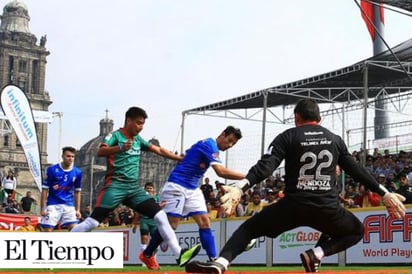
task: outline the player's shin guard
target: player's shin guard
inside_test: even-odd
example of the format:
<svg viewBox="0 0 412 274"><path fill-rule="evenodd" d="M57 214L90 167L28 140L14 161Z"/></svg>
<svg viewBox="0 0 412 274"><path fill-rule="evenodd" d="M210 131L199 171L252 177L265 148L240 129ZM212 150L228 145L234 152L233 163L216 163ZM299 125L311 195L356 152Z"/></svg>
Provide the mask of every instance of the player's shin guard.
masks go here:
<svg viewBox="0 0 412 274"><path fill-rule="evenodd" d="M81 223L76 225L71 231L72 232L89 232L91 231L99 225L99 222L96 220L90 217L88 217Z"/></svg>
<svg viewBox="0 0 412 274"><path fill-rule="evenodd" d="M149 243L145 249L144 248L143 254L147 257L153 256L153 255L160 244L162 243L163 239L160 234L158 229L156 229L154 233L153 233L149 242Z"/></svg>
<svg viewBox="0 0 412 274"><path fill-rule="evenodd" d="M317 242L315 245L315 247L321 246L323 244L330 240L330 236L324 233L322 233Z"/></svg>
<svg viewBox="0 0 412 274"><path fill-rule="evenodd" d="M217 257L215 243L213 234L211 228L199 228L199 232L200 240L202 247L205 249L208 256L211 261Z"/></svg>
<svg viewBox="0 0 412 274"><path fill-rule="evenodd" d="M248 244L252 238L249 231L243 226L245 225L241 225L232 235L228 241L226 243L221 251L219 255L219 257L223 257L229 261L230 262L234 260L238 255L245 251L245 249Z"/></svg>
<svg viewBox="0 0 412 274"><path fill-rule="evenodd" d="M163 210L161 210L154 216L154 220L156 221L158 229L159 232L164 241L168 244L172 251L174 255L179 256L181 249L181 247L180 247L174 231L170 225L166 214Z"/></svg>

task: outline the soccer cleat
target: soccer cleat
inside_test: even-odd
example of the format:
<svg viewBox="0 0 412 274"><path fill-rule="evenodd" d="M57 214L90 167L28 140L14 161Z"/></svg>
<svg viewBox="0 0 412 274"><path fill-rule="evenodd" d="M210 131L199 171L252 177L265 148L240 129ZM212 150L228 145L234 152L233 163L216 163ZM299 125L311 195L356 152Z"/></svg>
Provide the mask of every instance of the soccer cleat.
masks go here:
<svg viewBox="0 0 412 274"><path fill-rule="evenodd" d="M225 268L222 264L218 263L215 261L203 262L197 261L193 261L188 263L185 267L185 271L188 273L207 273L218 274L222 274L225 272Z"/></svg>
<svg viewBox="0 0 412 274"><path fill-rule="evenodd" d="M319 269L318 269L320 266L320 261L315 255L312 249L310 249L300 254L300 257L306 273L317 273Z"/></svg>
<svg viewBox="0 0 412 274"><path fill-rule="evenodd" d="M142 251L139 255L139 258L147 267L148 268L152 270L160 270L160 267L156 260L155 256L148 257L144 256L143 252Z"/></svg>
<svg viewBox="0 0 412 274"><path fill-rule="evenodd" d="M182 267L183 266L184 266L194 257L198 254L201 248L201 245L199 244L196 245L190 248L185 248L181 250L180 254L178 259L176 259L178 265Z"/></svg>

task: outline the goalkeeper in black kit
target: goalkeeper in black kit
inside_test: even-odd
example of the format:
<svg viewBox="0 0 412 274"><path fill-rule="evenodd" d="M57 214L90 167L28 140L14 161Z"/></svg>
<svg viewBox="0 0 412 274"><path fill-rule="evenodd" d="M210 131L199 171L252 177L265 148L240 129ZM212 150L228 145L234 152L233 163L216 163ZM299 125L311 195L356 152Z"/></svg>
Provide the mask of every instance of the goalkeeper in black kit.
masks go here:
<svg viewBox="0 0 412 274"><path fill-rule="evenodd" d="M274 170L285 160L285 197L278 202L268 206L247 220L236 230L220 252L219 256L215 261L207 262L193 261L186 265L186 273L214 273L221 274L225 272L230 264L245 248L251 240L263 236L274 238L286 231L302 226L308 226L328 235L328 239L319 245L300 254L301 261L306 272L317 272L323 257L332 255L345 250L354 245L362 239L364 232L363 224L349 211L339 204L336 171L337 164L350 176L381 196L391 218L396 219L404 219L406 209L402 202L404 197L396 193L391 193L376 181L372 175L352 158L344 142L341 138L319 124L321 119L318 105L313 99L301 99L294 108L295 123L296 127L287 130L277 136L271 143L268 150L255 165L251 167L245 179L237 182L235 186L224 186L226 193L221 200L228 211L238 203L242 194L248 189L273 174Z"/></svg>

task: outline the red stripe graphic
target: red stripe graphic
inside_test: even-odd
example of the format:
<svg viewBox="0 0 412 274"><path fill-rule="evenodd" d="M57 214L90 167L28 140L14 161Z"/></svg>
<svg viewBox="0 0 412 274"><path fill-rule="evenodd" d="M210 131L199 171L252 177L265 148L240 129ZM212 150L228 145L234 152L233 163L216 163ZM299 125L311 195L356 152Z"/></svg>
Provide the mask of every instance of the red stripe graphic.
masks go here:
<svg viewBox="0 0 412 274"><path fill-rule="evenodd" d="M366 25L372 39L373 40L374 40L376 35L374 26L373 24L375 20L374 11L374 4L366 0L361 0L361 7L362 11L361 14L364 21ZM383 25L384 23L384 12L383 7L381 4L379 8L380 12L380 20Z"/></svg>

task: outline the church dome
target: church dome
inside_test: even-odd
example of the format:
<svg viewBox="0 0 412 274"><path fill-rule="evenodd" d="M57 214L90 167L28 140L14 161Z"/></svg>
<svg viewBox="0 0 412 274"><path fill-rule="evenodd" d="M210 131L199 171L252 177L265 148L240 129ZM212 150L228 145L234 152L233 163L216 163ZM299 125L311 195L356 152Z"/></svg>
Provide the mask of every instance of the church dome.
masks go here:
<svg viewBox="0 0 412 274"><path fill-rule="evenodd" d="M113 120L108 118L107 113L105 118L100 120L100 128L99 135L93 138L84 144L77 153L76 158L76 163L75 161L76 166L80 167L85 166L89 166L93 161L94 168L105 168L106 162L106 157L97 157L97 151L104 137L108 134L113 131L113 127L114 123Z"/></svg>
<svg viewBox="0 0 412 274"><path fill-rule="evenodd" d="M27 6L23 3L19 1L15 0L5 5L4 10L3 8L4 13L12 14L15 13L17 14L24 15L28 18L29 18Z"/></svg>
<svg viewBox="0 0 412 274"><path fill-rule="evenodd" d="M13 1L5 5L3 9L3 14L1 17L2 22L0 27L2 31L17 32L26 33L30 34L29 25L30 17L27 8L25 4L19 1Z"/></svg>
<svg viewBox="0 0 412 274"><path fill-rule="evenodd" d="M100 165L105 166L105 158L103 157L97 157L97 151L101 142L102 142L103 137L99 136L98 136L94 138L93 138L83 145L77 153L76 158L76 166L80 167L85 166L89 166L91 165L93 159L93 165Z"/></svg>

